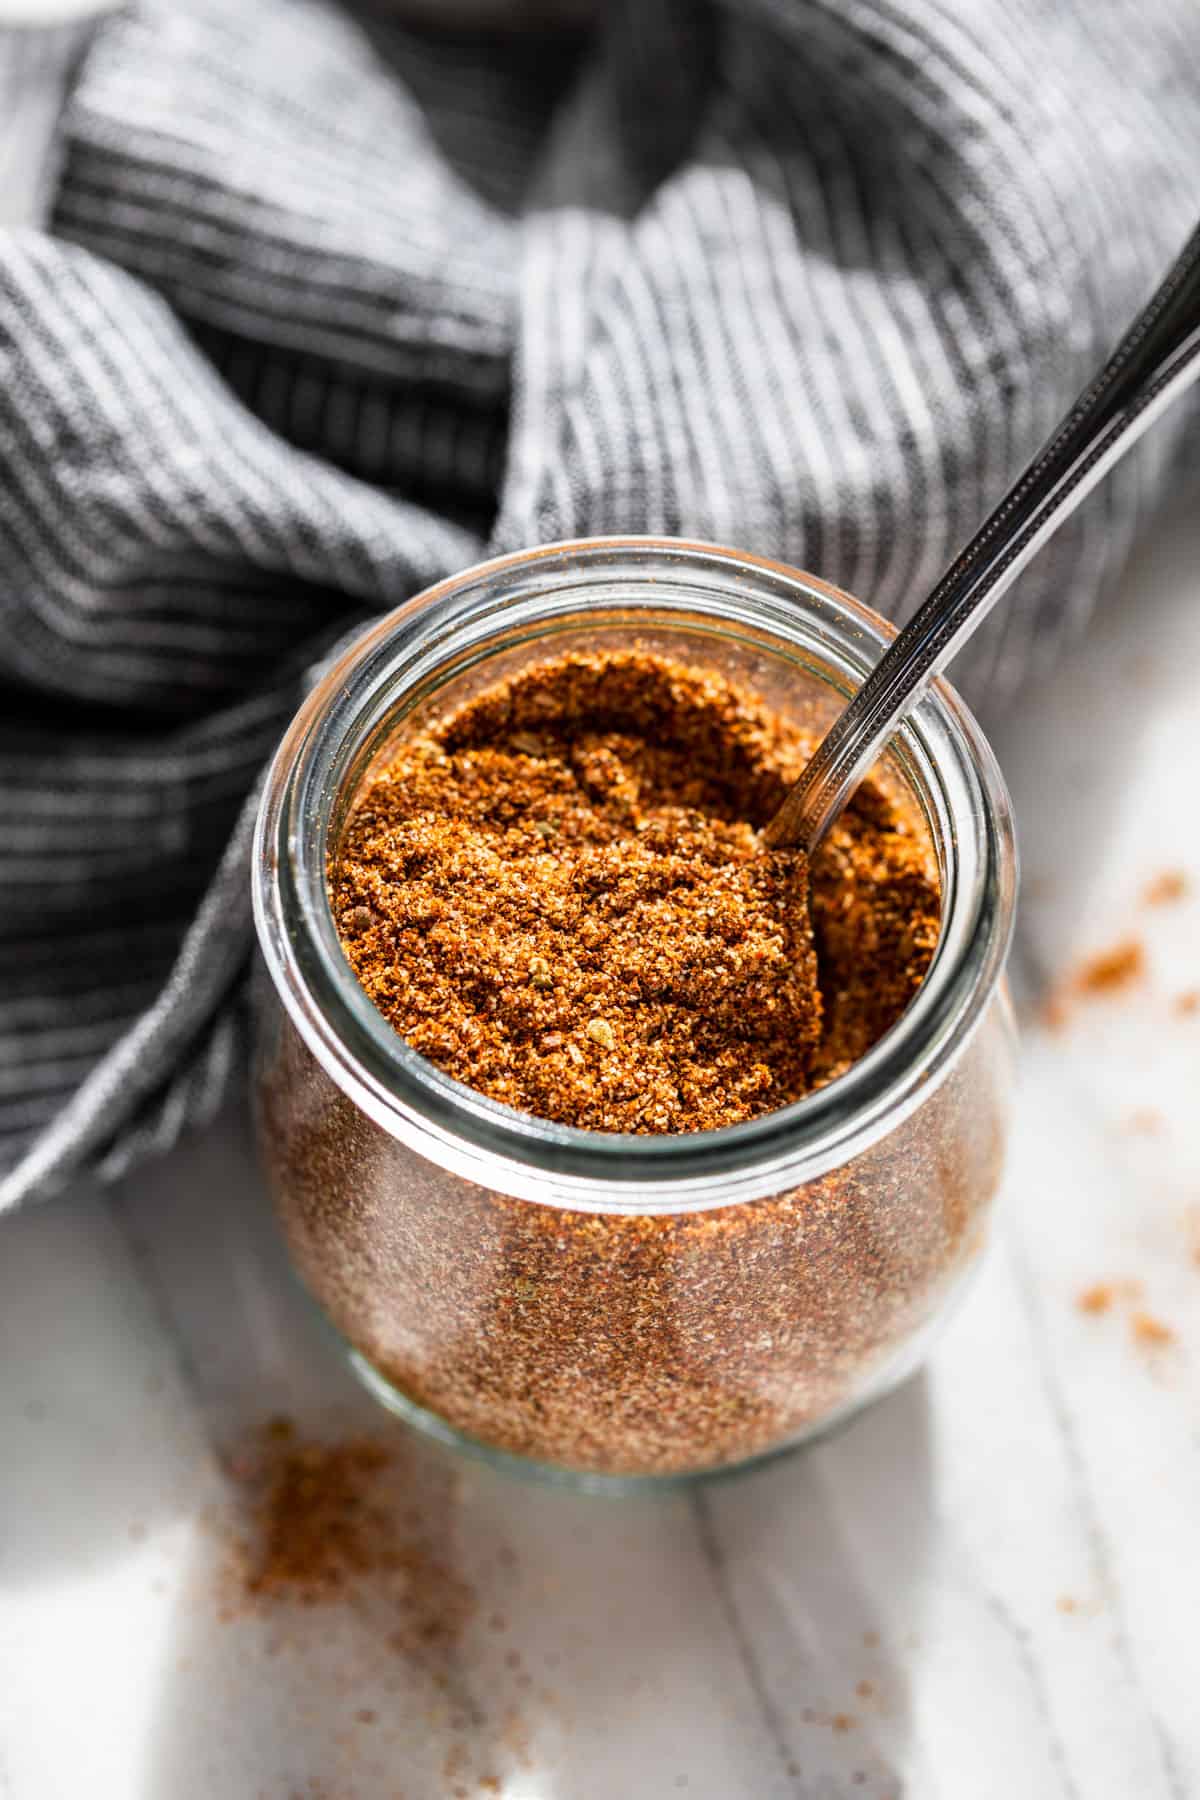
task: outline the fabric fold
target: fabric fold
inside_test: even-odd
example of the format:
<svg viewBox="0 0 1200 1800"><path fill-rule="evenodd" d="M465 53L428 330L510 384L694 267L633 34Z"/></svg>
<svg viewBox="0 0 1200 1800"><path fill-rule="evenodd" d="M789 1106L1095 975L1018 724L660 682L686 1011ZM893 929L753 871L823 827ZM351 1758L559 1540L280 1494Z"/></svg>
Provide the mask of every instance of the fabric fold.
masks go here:
<svg viewBox="0 0 1200 1800"><path fill-rule="evenodd" d="M55 141L47 228L0 235L0 1205L50 1190L83 1169L115 1174L212 1112L245 1072L247 798L314 665L345 632L482 554L566 536L643 532L714 539L804 566L902 620L1039 444L1194 226L1200 74L1176 0L973 0L627 0L551 30L473 35L316 0L137 0L72 37L39 89L44 98L88 41ZM1192 412L1178 408L1036 561L953 673L970 698L992 702L1053 662L1080 632L1177 464ZM26 131L25 212L44 188L45 104L0 132L0 168ZM13 85L0 36L0 96Z"/></svg>

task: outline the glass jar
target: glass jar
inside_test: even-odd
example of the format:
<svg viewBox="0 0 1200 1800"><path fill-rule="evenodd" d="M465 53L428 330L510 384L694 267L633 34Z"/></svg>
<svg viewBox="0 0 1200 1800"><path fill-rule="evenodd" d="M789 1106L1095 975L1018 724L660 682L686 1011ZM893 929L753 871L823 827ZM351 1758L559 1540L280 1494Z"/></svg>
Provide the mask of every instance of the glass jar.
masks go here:
<svg viewBox="0 0 1200 1800"><path fill-rule="evenodd" d="M325 873L356 790L386 745L521 666L567 650L638 645L730 675L798 724L821 730L876 661L891 629L861 604L812 577L744 554L676 541L613 539L548 546L472 569L416 598L367 631L310 694L278 750L262 800L254 863L254 900L262 957L258 1115L262 1157L294 1265L368 1384L390 1407L437 1436L597 1487L729 1468L804 1441L891 1387L913 1368L980 1255L1003 1160L1015 1038L1002 976L1015 907L1016 859L1008 799L994 758L968 711L938 682L902 729L877 772L937 856L942 892L940 943L924 983L900 1021L849 1071L795 1104L734 1127L681 1135L616 1135L578 1130L527 1116L465 1088L411 1050L367 1000L338 944Z"/></svg>

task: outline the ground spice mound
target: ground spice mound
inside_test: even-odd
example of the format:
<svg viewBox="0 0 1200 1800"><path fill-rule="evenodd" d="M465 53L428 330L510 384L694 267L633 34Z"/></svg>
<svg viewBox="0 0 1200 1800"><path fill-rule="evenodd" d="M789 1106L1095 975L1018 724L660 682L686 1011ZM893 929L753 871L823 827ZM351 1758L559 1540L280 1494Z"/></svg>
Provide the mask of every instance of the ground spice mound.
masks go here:
<svg viewBox="0 0 1200 1800"><path fill-rule="evenodd" d="M720 675L633 650L559 656L504 679L395 750L358 795L330 875L335 914L344 949L364 989L397 1031L420 1053L469 1087L533 1115L589 1129L646 1133L697 1131L739 1122L791 1103L859 1058L899 1017L921 981L936 945L940 897L927 850L910 821L876 783L868 781L810 869L797 850L766 852L757 836L812 750L811 739Z"/></svg>

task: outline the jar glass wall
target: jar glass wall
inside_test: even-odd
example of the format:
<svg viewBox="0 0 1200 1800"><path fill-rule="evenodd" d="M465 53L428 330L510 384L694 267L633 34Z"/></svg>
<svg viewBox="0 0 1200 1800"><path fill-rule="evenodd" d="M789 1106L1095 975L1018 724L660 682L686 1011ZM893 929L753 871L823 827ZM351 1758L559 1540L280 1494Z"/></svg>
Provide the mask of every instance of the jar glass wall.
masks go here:
<svg viewBox="0 0 1200 1800"><path fill-rule="evenodd" d="M1007 797L987 744L953 692L937 683L876 772L936 861L943 899L939 947L921 989L899 1022L850 1071L795 1104L724 1130L655 1137L586 1132L525 1116L461 1086L403 1044L363 994L338 944L327 892L327 865L363 777L394 742L498 679L562 651L640 647L729 676L794 723L819 731L877 658L889 629L865 608L812 578L731 552L673 542L603 540L546 548L470 571L404 606L361 639L311 694L283 742L264 791L255 861L255 907L265 967L260 1006L259 1132L265 1167L294 1264L363 1375L386 1402L437 1434L589 1481L663 1479L727 1468L804 1440L892 1385L911 1369L979 1256L1002 1161L1011 1079L1013 1027L1001 980L1015 903L1015 856Z"/></svg>

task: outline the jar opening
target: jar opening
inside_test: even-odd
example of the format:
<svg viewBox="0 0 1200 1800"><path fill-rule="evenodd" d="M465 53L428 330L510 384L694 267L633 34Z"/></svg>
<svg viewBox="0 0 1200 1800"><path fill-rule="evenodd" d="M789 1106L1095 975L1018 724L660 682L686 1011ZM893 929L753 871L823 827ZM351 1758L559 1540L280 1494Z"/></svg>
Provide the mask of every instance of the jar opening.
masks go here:
<svg viewBox="0 0 1200 1800"><path fill-rule="evenodd" d="M939 945L923 984L898 1023L844 1075L788 1106L737 1125L682 1135L626 1135L580 1130L517 1112L458 1084L403 1043L361 989L337 939L326 884L327 858L365 773L393 739L524 663L570 648L637 641L683 660L710 661L797 723L821 730L876 661L890 629L858 603L806 575L712 546L625 538L550 546L469 570L410 602L368 631L315 688L285 737L270 773L260 814L254 869L256 922L269 973L310 1050L349 1096L385 1130L459 1173L505 1191L559 1205L640 1212L720 1205L815 1177L892 1129L954 1064L992 995L1007 951L1015 896L1015 854L1007 795L990 751L968 711L945 684L937 682L890 747L885 783L901 785L920 806L940 868L943 913Z"/></svg>

